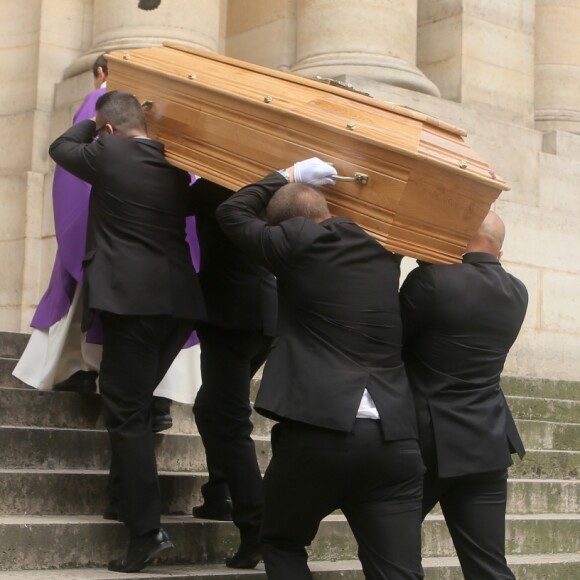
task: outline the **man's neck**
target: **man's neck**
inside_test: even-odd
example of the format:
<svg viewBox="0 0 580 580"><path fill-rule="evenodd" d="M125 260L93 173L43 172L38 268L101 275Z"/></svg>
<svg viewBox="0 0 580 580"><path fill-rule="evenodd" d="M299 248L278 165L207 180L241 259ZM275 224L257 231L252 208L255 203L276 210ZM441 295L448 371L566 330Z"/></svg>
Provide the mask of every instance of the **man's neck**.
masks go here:
<svg viewBox="0 0 580 580"><path fill-rule="evenodd" d="M129 130L123 133L125 137L132 138L140 138L149 139L149 138L146 132L144 133L138 130Z"/></svg>

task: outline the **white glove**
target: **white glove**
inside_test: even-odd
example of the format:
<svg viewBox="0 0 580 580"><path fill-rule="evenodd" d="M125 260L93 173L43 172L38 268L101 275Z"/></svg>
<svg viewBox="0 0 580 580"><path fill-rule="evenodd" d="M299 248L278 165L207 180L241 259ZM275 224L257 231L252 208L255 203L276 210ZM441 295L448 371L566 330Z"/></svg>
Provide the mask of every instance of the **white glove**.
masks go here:
<svg viewBox="0 0 580 580"><path fill-rule="evenodd" d="M332 175L336 175L336 169L332 166L315 157L294 164L294 181L305 183L315 186L329 185L333 185L334 181L331 177Z"/></svg>

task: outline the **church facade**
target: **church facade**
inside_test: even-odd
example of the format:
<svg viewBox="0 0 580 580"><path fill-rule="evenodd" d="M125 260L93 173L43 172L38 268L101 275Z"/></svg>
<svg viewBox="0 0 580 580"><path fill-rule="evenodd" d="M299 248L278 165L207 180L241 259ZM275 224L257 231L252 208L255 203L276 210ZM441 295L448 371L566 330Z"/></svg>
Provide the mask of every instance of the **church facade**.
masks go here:
<svg viewBox="0 0 580 580"><path fill-rule="evenodd" d="M468 142L511 186L493 206L508 226L502 264L528 286L530 301L525 324L505 367L507 374L565 380L580 380L580 172L580 0L292 0L162 0L154 10L141 10L139 0L3 0L0 10L0 69L3 80L0 90L0 270L0 330L26 332L35 308L47 285L55 252L51 194L53 166L47 154L48 144L70 124L74 111L92 86L91 64L100 53L154 45L170 40L277 69L312 77L318 75L346 82L378 99L399 103L466 129ZM404 272L415 266L413 260L404 259Z"/></svg>

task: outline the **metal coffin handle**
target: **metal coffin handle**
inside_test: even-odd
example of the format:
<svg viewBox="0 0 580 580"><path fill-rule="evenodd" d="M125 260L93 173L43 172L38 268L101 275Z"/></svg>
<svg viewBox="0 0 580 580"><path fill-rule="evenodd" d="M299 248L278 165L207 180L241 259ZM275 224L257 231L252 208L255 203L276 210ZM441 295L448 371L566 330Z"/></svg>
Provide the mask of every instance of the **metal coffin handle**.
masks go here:
<svg viewBox="0 0 580 580"><path fill-rule="evenodd" d="M365 185L368 183L368 175L360 172L355 172L354 176L350 177L348 176L343 176L335 175L329 177L335 181L342 182L356 182Z"/></svg>
<svg viewBox="0 0 580 580"><path fill-rule="evenodd" d="M332 179L339 182L356 182L365 185L368 183L368 175L360 172L355 172L354 176L351 177L347 176L334 175L329 177ZM329 165L335 168L335 163L331 162L325 162Z"/></svg>

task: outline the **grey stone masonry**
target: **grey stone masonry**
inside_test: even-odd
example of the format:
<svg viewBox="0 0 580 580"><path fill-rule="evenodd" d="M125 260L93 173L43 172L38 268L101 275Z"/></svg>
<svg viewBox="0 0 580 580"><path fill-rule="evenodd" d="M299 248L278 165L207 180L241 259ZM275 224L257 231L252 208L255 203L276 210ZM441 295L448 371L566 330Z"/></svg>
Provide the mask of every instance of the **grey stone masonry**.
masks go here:
<svg viewBox="0 0 580 580"><path fill-rule="evenodd" d="M103 519L109 451L99 396L35 391L11 377L11 371L27 342L27 334L0 333L0 558L0 579L5 580L103 580L121 577L104 569L110 558L120 555L126 544L126 532L122 524ZM518 580L569 580L580 577L580 383L505 378L502 384L529 453L523 461L516 460L510 472L506 541L507 555ZM239 538L232 523L197 520L190 516L191 507L200 503L200 487L207 479L204 450L188 406L173 404L174 428L155 437L163 500L163 524L177 546L144 572L122 576L128 580L187 579L240 580L266 579L262 563L251 571L229 570L222 563L235 549ZM363 580L354 540L343 516L338 512L325 519L309 551L316 580ZM423 551L426 580L460 580L462 576L441 512L436 508L423 525ZM254 437L262 470L270 458L269 433L271 422L255 414ZM260 386L256 379L253 392Z"/></svg>

